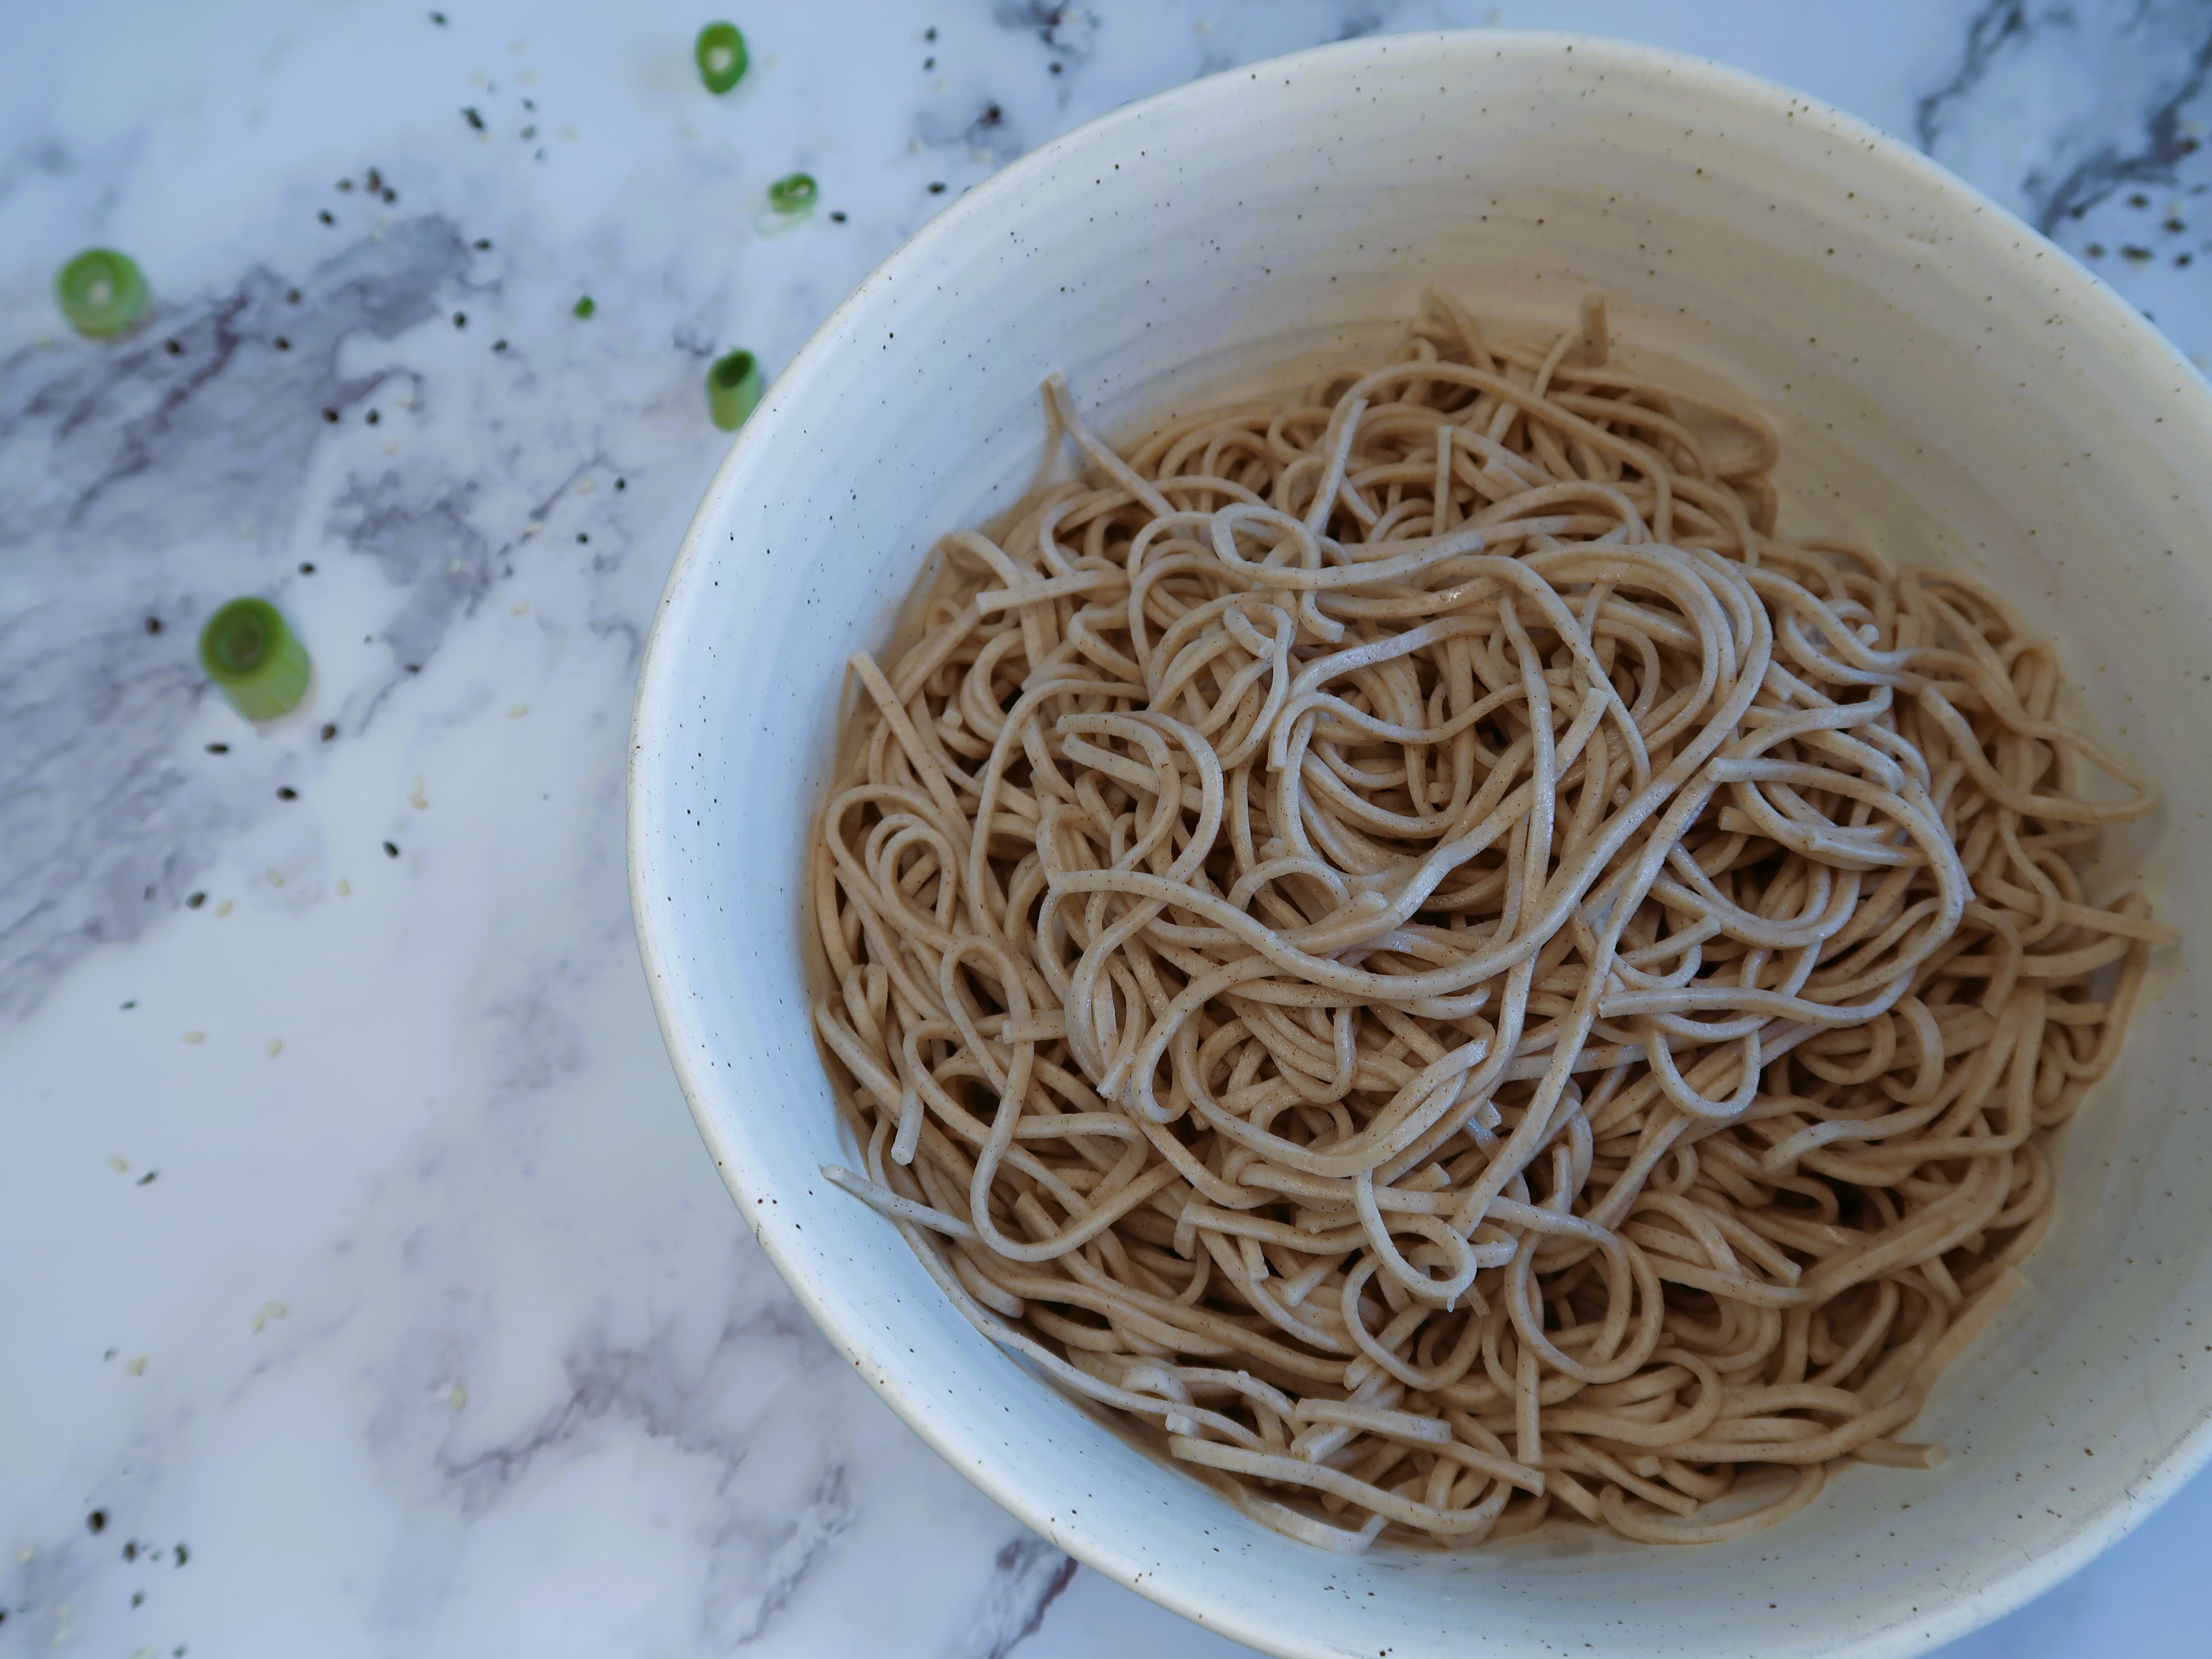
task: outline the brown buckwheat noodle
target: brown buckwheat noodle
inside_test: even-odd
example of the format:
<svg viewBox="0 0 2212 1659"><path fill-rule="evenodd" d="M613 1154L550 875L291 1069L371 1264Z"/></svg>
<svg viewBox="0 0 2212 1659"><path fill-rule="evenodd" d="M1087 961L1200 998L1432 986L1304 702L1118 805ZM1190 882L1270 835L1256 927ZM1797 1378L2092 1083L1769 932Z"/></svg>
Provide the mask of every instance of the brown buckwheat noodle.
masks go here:
<svg viewBox="0 0 2212 1659"><path fill-rule="evenodd" d="M1258 1519L1328 1548L1360 1549L1386 1528L1456 1546L1522 1533L1559 1514L1656 1543L1738 1538L1804 1508L1839 1459L1925 1469L1941 1450L1899 1440L1935 1376L2008 1292L2054 1214L2049 1136L2111 1065L2160 927L2142 896L2092 902L2082 875L2105 825L2149 810L2148 788L2057 716L2055 654L1987 585L1776 531L1776 429L1753 408L1673 388L1610 363L1601 304L1551 342L1490 340L1455 302L1438 296L1389 362L1332 370L1306 396L1180 419L1122 458L1082 425L1057 379L1046 388L1054 443L1072 435L1095 472L1032 495L1004 537L951 536L914 641L887 670L861 654L841 768L811 849L811 899L833 988L813 1014L866 1143L866 1173L828 1173L897 1223L948 1295L990 1336L1081 1394L1136 1417ZM1722 1503L1747 1464L1787 1470Z"/></svg>

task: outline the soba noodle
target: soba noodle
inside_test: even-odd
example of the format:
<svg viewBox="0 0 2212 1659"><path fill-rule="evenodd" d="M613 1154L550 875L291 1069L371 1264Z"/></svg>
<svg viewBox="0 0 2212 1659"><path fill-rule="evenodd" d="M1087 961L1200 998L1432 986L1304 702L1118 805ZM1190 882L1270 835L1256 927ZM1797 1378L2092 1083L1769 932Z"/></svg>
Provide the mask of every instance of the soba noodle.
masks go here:
<svg viewBox="0 0 2212 1659"><path fill-rule="evenodd" d="M2011 1288L2054 1214L2049 1136L2111 1066L2159 927L2142 896L2092 902L2083 873L2105 825L2146 812L2151 792L2055 714L2060 665L2001 594L1977 580L1776 531L1776 428L1752 407L1666 386L1610 362L1601 304L1552 341L1492 340L1450 299L1435 297L1389 362L1332 369L1305 396L1181 418L1121 457L1048 385L1053 450L1072 436L1094 473L1035 494L1002 538L950 537L915 640L887 670L863 653L839 773L812 847L811 899L832 988L813 1015L866 1146L865 1172L828 1172L899 1225L948 1295L989 1335L1074 1390L1156 1427L1167 1449L1270 1525L1328 1548L1361 1548L1385 1528L1462 1547L1568 1516L1653 1543L1733 1539L1803 1509L1839 1460L1929 1468L1941 1450L1901 1440L1935 1376Z"/></svg>

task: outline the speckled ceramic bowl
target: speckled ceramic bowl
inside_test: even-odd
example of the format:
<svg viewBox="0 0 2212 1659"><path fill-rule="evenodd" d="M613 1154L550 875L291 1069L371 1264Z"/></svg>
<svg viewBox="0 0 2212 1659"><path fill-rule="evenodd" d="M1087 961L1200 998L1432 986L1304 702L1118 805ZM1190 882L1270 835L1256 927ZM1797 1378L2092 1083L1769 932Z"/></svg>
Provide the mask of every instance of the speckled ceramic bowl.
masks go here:
<svg viewBox="0 0 2212 1659"><path fill-rule="evenodd" d="M708 1146L757 1233L828 1335L923 1437L1020 1519L1101 1571L1231 1637L1280 1656L1901 1655L1957 1635L2045 1589L2141 1519L2212 1450L2212 1230L2204 1206L2212 1120L2200 1093L2199 980L2212 773L2199 759L2212 702L2212 402L2198 378L2145 322L2053 246L1926 161L1838 112L1705 63L1590 38L1473 33L1369 39L1218 76L1119 111L1030 155L942 213L846 301L774 386L701 506L669 582L642 675L631 787L633 886L641 940L668 1044ZM2090 722L2169 789L2167 811L2119 848L2191 939L2161 962L2122 1066L2068 1132L2060 1156L2062 1219L2027 1270L2035 1289L1946 1377L1923 1425L1954 1453L1935 1474L1846 1468L1806 1514L1743 1543L1680 1551L1609 1543L1577 1528L1458 1556L1382 1547L1358 1559L1324 1554L1263 1529L1014 1364L947 1306L892 1229L819 1177L823 1162L850 1161L808 1026L801 935L802 849L829 761L845 656L879 644L932 540L1009 503L1039 459L1038 381L1058 368L1109 430L1388 335L1428 283L1449 284L1483 314L1563 322L1586 286L1603 286L1626 340L1744 387L1782 420L1785 524L1875 538L1897 558L1954 561L1993 575L2059 641Z"/></svg>

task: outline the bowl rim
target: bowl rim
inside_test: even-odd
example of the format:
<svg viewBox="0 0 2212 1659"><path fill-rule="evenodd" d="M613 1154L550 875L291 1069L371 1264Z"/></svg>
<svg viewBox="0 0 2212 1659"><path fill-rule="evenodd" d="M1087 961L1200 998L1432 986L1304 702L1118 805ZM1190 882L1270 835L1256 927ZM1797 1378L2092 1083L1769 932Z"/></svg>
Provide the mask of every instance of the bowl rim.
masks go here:
<svg viewBox="0 0 2212 1659"><path fill-rule="evenodd" d="M745 1146L738 1126L714 1114L708 1064L685 1041L679 923L661 921L649 896L660 889L662 833L657 802L675 761L666 733L679 690L678 592L724 550L715 536L769 433L854 334L856 323L902 275L964 235L996 200L1079 151L1145 125L1162 110L1229 101L1248 78L1225 71L1170 87L1094 117L1019 157L949 204L893 249L825 318L781 373L725 454L678 545L644 650L633 712L627 785L628 867L635 929L662 1038L696 1125L740 1211L798 1302L888 1406L942 1458L1018 1521L1093 1569L1205 1628L1267 1653L1323 1656L1334 1651L1241 1612L1231 1599L1208 1593L1202 1575L1128 1574L1034 1492L1012 1458L956 1455L933 1398L907 1394L869 1364L866 1326L817 1291L782 1220L741 1185ZM2203 432L2212 433L2212 387L2175 344L2105 281L2002 204L1911 145L1826 100L1699 55L1591 33L1479 27L1383 33L1322 45L1235 67L1248 71L1352 70L1407 51L1535 58L1579 52L1636 84L1662 77L1705 91L1744 113L1843 139L1940 204L1955 208L1952 234L2013 264L2045 252L2062 254L2043 275L2060 303L2100 325L2104 351L2136 377L2165 377ZM2212 1459L2212 1411L2172 1441L2157 1462L2053 1547L1930 1609L1869 1632L1848 1650L1871 1659L1928 1651L2017 1609L2070 1576L2147 1518Z"/></svg>

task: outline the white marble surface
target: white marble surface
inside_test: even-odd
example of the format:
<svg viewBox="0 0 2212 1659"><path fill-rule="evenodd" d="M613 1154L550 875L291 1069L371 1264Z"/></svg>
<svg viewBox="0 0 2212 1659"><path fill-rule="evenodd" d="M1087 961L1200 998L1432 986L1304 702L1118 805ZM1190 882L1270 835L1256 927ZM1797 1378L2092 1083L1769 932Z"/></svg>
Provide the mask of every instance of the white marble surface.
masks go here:
<svg viewBox="0 0 2212 1659"><path fill-rule="evenodd" d="M708 99L688 63L702 5L451 0L442 25L419 6L287 0L129 5L0 9L0 1655L635 1655L1223 1656L1236 1650L1068 1563L942 1468L827 1349L749 1239L700 1148L660 1048L631 942L622 864L624 733L641 641L676 539L726 441L706 421L700 374L710 354L741 343L778 366L845 291L943 201L1075 121L1200 73L1351 33L1465 23L1593 28L1707 53L1826 97L1929 149L2102 270L2199 360L2212 350L2212 163L2195 143L2211 112L2212 6L2151 0L1458 3L1454 0L837 0L736 9L756 61L736 94ZM1949 1651L1958 1657L2202 1654L2211 1610L2212 1477L2058 1591ZM191 641L214 605L249 590L276 598L317 658L313 706L285 731L256 735L201 684ZM133 252L159 297L144 331L101 345L68 336L47 297L53 267L96 241ZM800 166L823 180L823 212L784 235L756 222L768 181Z"/></svg>

